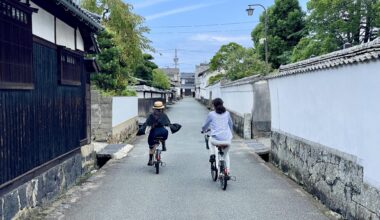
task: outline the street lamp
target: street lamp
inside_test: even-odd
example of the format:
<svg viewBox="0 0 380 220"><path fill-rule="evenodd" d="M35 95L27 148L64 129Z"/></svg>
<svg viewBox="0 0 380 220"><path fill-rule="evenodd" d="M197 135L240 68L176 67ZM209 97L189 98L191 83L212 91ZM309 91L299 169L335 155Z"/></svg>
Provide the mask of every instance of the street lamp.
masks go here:
<svg viewBox="0 0 380 220"><path fill-rule="evenodd" d="M259 4L250 4L252 5L248 5L248 9L246 9L248 16L252 16L254 11L254 8L252 7L258 6L263 8L264 9L265 17L265 58L267 67L266 68L268 73L268 65L269 67L268 58L268 44L267 40L268 34L267 36L268 26L268 16L266 8L263 5Z"/></svg>

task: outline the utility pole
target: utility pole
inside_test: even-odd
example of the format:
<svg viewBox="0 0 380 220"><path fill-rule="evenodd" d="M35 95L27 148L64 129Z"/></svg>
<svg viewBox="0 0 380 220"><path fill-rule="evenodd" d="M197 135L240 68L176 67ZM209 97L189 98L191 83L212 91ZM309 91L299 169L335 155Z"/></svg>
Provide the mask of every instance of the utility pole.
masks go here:
<svg viewBox="0 0 380 220"><path fill-rule="evenodd" d="M175 56L173 60L174 60L175 67L177 70L178 66L178 63L179 59L177 55L177 49L175 49Z"/></svg>

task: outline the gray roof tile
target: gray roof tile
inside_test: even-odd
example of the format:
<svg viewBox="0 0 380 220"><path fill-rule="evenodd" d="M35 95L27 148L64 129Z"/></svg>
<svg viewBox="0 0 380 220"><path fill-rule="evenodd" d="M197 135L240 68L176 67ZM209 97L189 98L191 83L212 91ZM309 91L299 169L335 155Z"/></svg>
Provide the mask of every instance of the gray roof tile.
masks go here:
<svg viewBox="0 0 380 220"><path fill-rule="evenodd" d="M55 0L57 4L57 5L61 5L66 9L71 11L74 16L78 16L79 20L83 21L86 24L97 30L99 30L103 29L103 28L100 23L100 16L97 15L86 10L82 8L78 5L72 0Z"/></svg>
<svg viewBox="0 0 380 220"><path fill-rule="evenodd" d="M374 39L374 41L346 49L327 54L302 61L295 63L281 66L278 74L265 77L268 79L309 72L317 70L332 68L339 66L365 62L372 60L379 59L380 57L380 38Z"/></svg>

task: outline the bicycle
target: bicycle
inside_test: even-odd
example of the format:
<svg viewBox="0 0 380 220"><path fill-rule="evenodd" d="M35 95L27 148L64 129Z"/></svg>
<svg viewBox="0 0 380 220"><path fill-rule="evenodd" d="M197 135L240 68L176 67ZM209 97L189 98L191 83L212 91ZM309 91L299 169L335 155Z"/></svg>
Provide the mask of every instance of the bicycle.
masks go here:
<svg viewBox="0 0 380 220"><path fill-rule="evenodd" d="M209 150L209 142L210 134L209 133L210 129L205 132L201 132L204 133L204 137L206 145L206 149Z"/></svg>
<svg viewBox="0 0 380 220"><path fill-rule="evenodd" d="M217 181L218 175L218 170L216 166L216 161L215 161L211 162L211 164L210 170L211 176L213 181ZM206 145L206 149L209 150L209 143L210 133L209 135L210 129L206 130L208 131L203 131L200 133L204 134L204 137Z"/></svg>
<svg viewBox="0 0 380 220"><path fill-rule="evenodd" d="M218 152L219 168L219 173L217 177L219 179L220 185L223 190L226 190L228 181L231 180L231 177L229 176L227 168L225 164L224 155L223 149L228 147L228 145L216 145ZM218 170L216 171L217 173L218 171ZM214 181L216 181L215 179Z"/></svg>
<svg viewBox="0 0 380 220"><path fill-rule="evenodd" d="M153 165L155 168L156 174L159 174L160 166L165 166L165 164L166 163L162 162L161 158L162 146L165 145L165 142L163 138L158 137L157 139L156 137L156 141L158 141L158 143L155 147L154 153L153 156Z"/></svg>

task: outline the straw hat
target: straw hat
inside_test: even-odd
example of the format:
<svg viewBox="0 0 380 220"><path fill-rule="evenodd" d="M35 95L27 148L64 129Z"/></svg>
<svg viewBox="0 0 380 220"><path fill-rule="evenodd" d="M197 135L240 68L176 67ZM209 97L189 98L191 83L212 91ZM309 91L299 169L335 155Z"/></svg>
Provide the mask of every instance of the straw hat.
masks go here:
<svg viewBox="0 0 380 220"><path fill-rule="evenodd" d="M164 106L162 101L155 101L154 104L153 109L163 109L166 107Z"/></svg>

